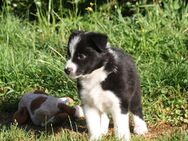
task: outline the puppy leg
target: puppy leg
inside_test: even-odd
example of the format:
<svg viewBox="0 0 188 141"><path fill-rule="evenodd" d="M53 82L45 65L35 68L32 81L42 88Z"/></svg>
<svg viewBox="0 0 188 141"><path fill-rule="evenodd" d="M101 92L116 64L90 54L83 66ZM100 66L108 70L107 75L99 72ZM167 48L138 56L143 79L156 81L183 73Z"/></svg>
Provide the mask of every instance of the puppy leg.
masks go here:
<svg viewBox="0 0 188 141"><path fill-rule="evenodd" d="M89 133L89 140L91 141L99 139L102 133L101 134L100 123L101 119L100 118L100 113L96 108L90 107L86 105L82 108L84 108L84 112L86 119L87 126Z"/></svg>
<svg viewBox="0 0 188 141"><path fill-rule="evenodd" d="M133 115L133 119L135 124L134 130L134 134L135 133L139 135L142 135L147 133L148 131L147 126L144 120L137 115Z"/></svg>
<svg viewBox="0 0 188 141"><path fill-rule="evenodd" d="M140 94L135 94L137 95L134 95L131 101L130 106L130 110L133 114L133 120L135 125L134 128L134 133L139 134L139 135L144 134L148 132L147 126L143 118L142 107L141 103L141 99Z"/></svg>
<svg viewBox="0 0 188 141"><path fill-rule="evenodd" d="M129 123L129 117L128 113L124 114L121 113L121 112L117 112L113 114L113 118L114 124L115 135L120 139L125 141L129 141L130 140L130 136Z"/></svg>
<svg viewBox="0 0 188 141"><path fill-rule="evenodd" d="M101 116L101 122L100 120L101 124L101 133L103 134L107 134L109 125L109 119L106 113L102 113Z"/></svg>

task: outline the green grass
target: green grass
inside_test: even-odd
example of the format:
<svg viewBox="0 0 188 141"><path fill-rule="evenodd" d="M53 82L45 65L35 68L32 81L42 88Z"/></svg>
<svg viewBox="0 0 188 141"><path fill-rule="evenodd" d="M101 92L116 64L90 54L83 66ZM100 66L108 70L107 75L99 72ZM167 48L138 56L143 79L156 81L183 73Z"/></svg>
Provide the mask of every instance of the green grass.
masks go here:
<svg viewBox="0 0 188 141"><path fill-rule="evenodd" d="M66 59L66 46L69 35L73 29L79 29L89 31L96 31L104 33L108 35L111 44L124 50L133 56L137 65L142 87L144 114L147 123L151 125L161 122L167 123L173 126L181 126L188 123L188 104L187 102L188 96L188 12L188 7L183 7L176 1L164 5L164 10L157 5L144 6L146 14L144 16L139 13L135 13L132 17L123 17L120 13L120 9L116 8L112 15L104 11L94 12L90 12L82 16L74 16L75 14L63 18L52 12L53 17L58 18L59 22L55 22L55 19L51 24L46 16L40 14L38 22L32 22L18 18L9 13L5 14L1 13L0 18L0 111L5 111L12 112L16 110L18 101L23 94L36 88L45 89L52 95L60 97L69 96L79 102L76 86L75 82L67 77L63 72ZM1 128L0 135L0 140L4 138L8 140L11 134L9 132L14 132L14 126L9 129ZM178 133L170 137L162 137L161 141L171 138L175 140L187 138L187 136L179 136L182 135ZM21 138L24 140L31 136L34 141L35 135L19 130ZM79 135L75 135L77 139L85 140L85 136L83 139ZM45 136L40 137L47 140L51 137ZM63 139L67 137L62 136Z"/></svg>
<svg viewBox="0 0 188 141"><path fill-rule="evenodd" d="M87 137L88 138L86 133L80 134L81 133L66 130L62 130L57 133L49 133L45 131L41 131L37 133L34 132L30 130L31 131L25 131L27 130L23 128L19 128L15 123L8 128L4 126L0 129L0 140L3 141L20 141L18 140L27 141L28 139L31 141L54 141L87 141ZM159 135L156 137L149 137L135 136L135 135L130 138L134 141L144 141L142 140L151 141L186 141L188 138L188 131L184 132L183 132L179 130L177 131L175 131L169 134L170 133ZM105 140L114 141L118 141L118 139L112 136L105 136L107 137L102 137L101 141L107 141Z"/></svg>

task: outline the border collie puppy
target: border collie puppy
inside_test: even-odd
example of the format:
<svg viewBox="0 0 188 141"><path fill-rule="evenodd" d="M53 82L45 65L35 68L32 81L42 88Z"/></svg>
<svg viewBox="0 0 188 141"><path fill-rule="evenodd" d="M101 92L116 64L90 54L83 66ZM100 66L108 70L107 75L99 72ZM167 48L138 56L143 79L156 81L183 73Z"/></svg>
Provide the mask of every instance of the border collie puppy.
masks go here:
<svg viewBox="0 0 188 141"><path fill-rule="evenodd" d="M115 135L119 138L127 141L130 140L129 119L129 111L133 114L134 126L134 133L139 134L144 134L148 132L146 124L143 118L141 99L140 85L135 66L131 57L120 50L110 47L110 46L107 40L108 37L104 34L93 32L75 31L70 35L68 43L68 55L69 59L65 66L65 72L72 78L77 79L78 88L83 107L84 112L89 133L90 140L95 140L100 139L101 135L102 135L108 132L109 120L108 115L111 115L113 120L114 125Z"/></svg>

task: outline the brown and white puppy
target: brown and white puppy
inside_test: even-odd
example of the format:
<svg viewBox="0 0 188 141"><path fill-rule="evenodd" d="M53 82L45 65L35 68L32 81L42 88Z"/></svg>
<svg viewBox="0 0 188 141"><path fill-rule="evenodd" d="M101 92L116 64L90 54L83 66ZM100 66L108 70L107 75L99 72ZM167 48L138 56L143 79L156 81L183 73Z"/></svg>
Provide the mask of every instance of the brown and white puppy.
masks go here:
<svg viewBox="0 0 188 141"><path fill-rule="evenodd" d="M46 95L44 92L39 91L35 91L35 92L28 93L22 97L18 105L18 109L15 113L13 119L17 121L19 125L20 124L23 124L27 122L30 118L35 125L44 126L49 123L53 123L52 124L56 123L60 123L69 118L67 117L74 118L78 118L83 117L83 112L81 107L77 105L78 106L72 107L71 107L67 105L73 103L72 99L68 97L58 98L51 96Z"/></svg>

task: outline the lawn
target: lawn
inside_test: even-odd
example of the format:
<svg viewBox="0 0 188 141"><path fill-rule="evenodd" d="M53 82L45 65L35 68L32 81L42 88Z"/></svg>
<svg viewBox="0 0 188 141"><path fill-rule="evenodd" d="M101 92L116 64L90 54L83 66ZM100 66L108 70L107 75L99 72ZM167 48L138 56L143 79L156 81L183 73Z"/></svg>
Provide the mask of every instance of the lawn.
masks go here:
<svg viewBox="0 0 188 141"><path fill-rule="evenodd" d="M58 133L49 133L44 129L38 129L31 127L31 130L26 130L27 126L21 127L10 121L12 114L16 111L18 102L20 98L24 93L37 89L43 89L51 95L59 97L68 96L72 98L78 103L80 102L78 96L75 82L67 77L64 72L64 65L66 61L66 45L70 34L72 30L76 30L95 31L107 34L109 38L109 42L115 47L117 47L132 55L137 66L140 78L143 98L144 117L150 128L150 133L144 137L138 137L133 134L133 140L178 140L188 140L188 59L188 5L186 6L177 0L175 1L165 1L162 8L158 4L138 5L137 8L142 10L136 10L132 16L123 16L121 13L121 7L116 6L110 13L108 9L93 10L91 4L83 15L76 14L73 11L65 16L61 16L52 11L44 15L38 8L37 19L32 21L26 18L21 18L15 15L5 8L0 13L0 127L0 140L87 140L86 129L84 133L73 132L70 130L63 130ZM117 140L110 135L103 140Z"/></svg>

